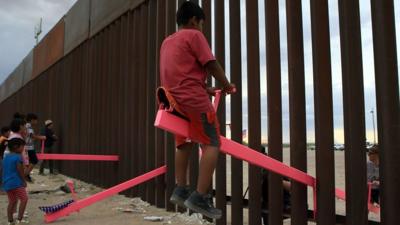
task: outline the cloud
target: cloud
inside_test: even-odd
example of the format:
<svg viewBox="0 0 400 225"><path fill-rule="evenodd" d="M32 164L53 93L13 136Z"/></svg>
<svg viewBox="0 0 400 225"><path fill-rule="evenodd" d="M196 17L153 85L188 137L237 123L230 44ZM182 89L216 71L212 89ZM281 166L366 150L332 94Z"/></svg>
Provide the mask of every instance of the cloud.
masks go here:
<svg viewBox="0 0 400 225"><path fill-rule="evenodd" d="M340 32L339 21L338 0L329 0L330 29L330 33L332 76L334 122L335 142L343 143L343 105L342 82L342 75L340 43ZM360 12L362 40L363 66L365 101L365 116L367 137L370 141L372 130L372 121L370 111L372 109L376 110L373 47L370 5L368 1L360 1ZM313 84L312 40L311 29L310 6L310 0L302 1L303 17L303 28L305 71L306 104L308 141L313 141L314 137L314 107ZM282 101L284 136L284 141L288 141L290 136L289 133L288 73L287 68L287 50L285 0L279 0L280 14L281 59L282 93ZM265 38L265 16L263 11L264 7L263 1L259 1L260 43L260 69L261 75L260 84L262 95L266 94L266 66L265 61L266 57ZM247 54L245 46L242 49L243 89L244 93L243 104L244 122L243 127L247 127L247 85ZM267 135L266 97L261 97L262 123L262 131L263 135ZM246 38L245 8L244 1L242 1L242 45L246 44ZM396 21L400 21L400 4L396 3L395 7L396 17ZM396 22L398 46L400 42L399 37L400 23ZM227 44L227 60L229 63L229 44ZM226 29L226 37L229 37L229 29ZM227 70L229 74L229 68Z"/></svg>
<svg viewBox="0 0 400 225"><path fill-rule="evenodd" d="M35 45L34 34L34 28L41 18L43 18L42 34L41 37L43 37L62 17L75 2L77 0L37 0L33 1L25 0L15 0L11 1L2 1L0 9L0 47L2 54L0 54L0 84L11 73Z"/></svg>

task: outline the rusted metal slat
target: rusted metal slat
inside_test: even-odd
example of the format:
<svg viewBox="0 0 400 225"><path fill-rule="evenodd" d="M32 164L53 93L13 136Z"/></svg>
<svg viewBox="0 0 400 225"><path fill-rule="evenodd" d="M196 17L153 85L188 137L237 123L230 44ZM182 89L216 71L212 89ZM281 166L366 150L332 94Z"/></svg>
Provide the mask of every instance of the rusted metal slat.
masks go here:
<svg viewBox="0 0 400 225"><path fill-rule="evenodd" d="M148 18L148 7L147 2L141 6L140 11L140 37L139 41L140 43L139 52L140 66L138 76L138 80L140 85L139 90L139 99L138 104L140 112L138 119L139 119L139 124L138 128L140 129L139 136L139 145L141 149L146 149L146 112L147 103L146 105L147 87L146 83L147 75L147 46ZM141 161L140 168L140 174L144 174L146 171L147 160L146 157L146 152L139 151ZM144 199L148 200L147 195L148 184L147 182L140 185L141 193Z"/></svg>
<svg viewBox="0 0 400 225"><path fill-rule="evenodd" d="M91 111L92 115L90 118L91 123L90 124L90 133L93 134L89 136L89 140L90 145L94 145L89 149L89 154L93 154L96 152L97 148L97 143L96 141L97 133L95 133L97 121L96 120L99 114L94 112L98 112L98 103L96 100L98 85L100 65L100 43L101 39L99 35L94 38L93 54L94 60L93 58L92 70L93 68L92 76L92 80L91 84L92 88L92 94L90 99L91 103ZM93 177L97 168L92 167L90 163L89 177L91 177L93 181L97 181Z"/></svg>
<svg viewBox="0 0 400 225"><path fill-rule="evenodd" d="M149 27L148 25L147 55L147 80L146 78L147 86L147 103L146 116L147 114L146 123L146 127L147 135L146 139L147 145L147 166L146 171L152 171L155 167L155 133L156 131L153 124L155 116L156 108L155 89L156 73L155 69L156 45L156 16L157 4L155 0L150 0L148 4L148 21ZM149 203L154 205L156 202L156 187L155 182L155 180L148 181L148 199Z"/></svg>
<svg viewBox="0 0 400 225"><path fill-rule="evenodd" d="M114 42L113 37L113 32L115 29L115 23L106 28L104 33L105 37L105 46L103 54L102 61L104 68L100 73L100 83L99 96L98 94L100 104L99 105L100 118L97 122L98 129L94 132L99 132L98 141L98 154L105 154L105 150L107 142L107 135L105 129L101 129L106 126L108 118L107 116L109 103L108 94L105 90L109 90L108 84L109 86L108 78L112 72L113 57L112 55ZM108 179L101 175L100 182L100 186L105 188L106 179ZM102 175L106 172L104 166L97 164L98 170Z"/></svg>
<svg viewBox="0 0 400 225"><path fill-rule="evenodd" d="M363 80L362 55L360 20L359 4L358 0L349 0L347 1L339 0L339 14L340 26L341 48L343 91L344 125L345 144L346 200L346 225L366 224L368 220L367 195L368 195L367 186L366 170L365 121Z"/></svg>
<svg viewBox="0 0 400 225"><path fill-rule="evenodd" d="M82 100L81 105L82 109L81 124L81 131L82 136L87 138L82 138L81 143L81 149L85 149L87 153L89 146L89 142L88 138L90 134L89 132L90 104L90 88L92 60L91 55L92 46L92 42L84 42L84 67L82 81ZM82 174L84 180L89 180L88 171L90 169L88 164L84 164L82 168ZM53 101L54 103L54 99L57 97L54 97ZM54 115L54 113L51 114Z"/></svg>
<svg viewBox="0 0 400 225"><path fill-rule="evenodd" d="M133 65L132 80L131 84L134 88L133 92L133 96L131 102L134 103L131 109L133 123L131 124L133 132L132 133L133 141L130 147L139 146L139 137L139 132L141 132L139 126L139 119L140 111L138 103L140 94L139 89L141 85L139 81L140 80L139 76L140 56L139 50L140 46L140 12L138 8L133 11L134 20L133 43L133 48L130 50L133 51L132 63ZM137 151L133 151L133 160L135 164L133 172L132 177L135 177L141 175L140 170L140 162L141 164L140 153ZM141 196L140 188L135 188L134 196Z"/></svg>
<svg viewBox="0 0 400 225"><path fill-rule="evenodd" d="M156 203L158 207L165 207L169 211L175 211L175 206L166 199L169 198L172 193L175 183L175 179L173 163L169 159L167 165L168 170L167 171L166 176L161 176L156 179L157 190L156 191L157 196ZM174 8L170 5L174 3L169 1L167 6L165 1L157 1L157 21L156 44L156 58L155 62L156 70L156 87L160 86L159 71L159 51L163 40L166 34L166 26L165 22L166 18L166 7ZM157 128L156 132L156 136L155 140L156 144L156 165L157 167L165 165L166 161L165 158L169 156L174 152L172 151L164 152L164 132Z"/></svg>
<svg viewBox="0 0 400 225"><path fill-rule="evenodd" d="M302 8L301 1L295 0L294 1L286 0L287 32L288 56L289 73L290 123L290 157L291 165L303 171L307 171L307 141L306 136L305 85L303 36L302 13ZM291 220L293 224L306 225L307 223L307 187L302 184L292 181L291 196Z"/></svg>
<svg viewBox="0 0 400 225"><path fill-rule="evenodd" d="M311 8L312 41L313 53L314 89L315 119L316 164L317 192L317 224L326 225L330 225L335 223L335 192L334 188L335 182L334 166L333 137L333 117L332 94L331 69L330 42L328 4L328 0L310 0Z"/></svg>
<svg viewBox="0 0 400 225"><path fill-rule="evenodd" d="M123 53L126 49L127 43L122 41L124 35L123 31L126 30L126 13L118 20L114 38L116 45L114 51L115 56L114 57L116 62L114 66L114 73L109 75L112 84L111 89L118 95L117 100L115 95L110 95L111 104L109 108L110 112L109 118L110 122L108 133L108 137L110 141L109 145L107 147L107 154L115 154L118 152L122 157L123 146L121 146L121 143L123 136L122 130L123 132L122 126L119 126L119 122L123 117L122 113L123 109L122 110L123 83L121 83L122 72L122 67L125 61ZM109 174L117 173L116 168L117 163L107 163ZM107 187L111 187L120 181L118 176L110 176L111 180Z"/></svg>
<svg viewBox="0 0 400 225"><path fill-rule="evenodd" d="M231 139L239 143L242 143L243 134L242 132L243 128L242 121L242 81L241 36L241 29L240 12L240 1L232 1L229 3L229 7L230 23L230 70L231 82L236 85L237 92L231 96L231 124L230 128L231 132ZM243 165L242 161L231 157L231 188L232 196L231 219L232 225L243 225Z"/></svg>
<svg viewBox="0 0 400 225"><path fill-rule="evenodd" d="M222 211L222 217L216 221L216 225L222 225L226 224L226 157L224 154L220 154L218 160L215 173L216 200L216 207ZM218 32L215 33L215 56L223 68L225 68L225 14L225 6L224 1L214 1L215 17L215 28ZM220 129L221 135L225 135L226 125L225 127L226 122L225 113L226 113L225 106L225 98L221 98L219 105L217 114L220 125ZM222 86L217 81L215 86Z"/></svg>
<svg viewBox="0 0 400 225"><path fill-rule="evenodd" d="M128 170L124 172L125 176L125 180L132 179L130 178L134 177L137 165L137 158L135 158L135 154L133 148L136 144L134 141L134 134L132 130L132 125L134 122L136 114L134 99L135 90L132 89L133 85L131 85L135 82L134 69L134 55L135 35L136 29L135 31L134 11L130 11L128 14L128 47L128 67L126 73L126 102L127 106L125 110L127 111L126 120L127 124L126 131L128 139L126 143L127 149L126 155L130 162L124 161L127 166ZM128 193L135 196L137 189L135 188Z"/></svg>
<svg viewBox="0 0 400 225"><path fill-rule="evenodd" d="M400 213L398 213L398 204L400 201L400 182L398 174L400 170L400 110L399 91L398 62L396 50L396 39L395 26L394 5L393 0L371 0L372 28L373 34L375 69L378 128L378 136L380 152L380 168L381 194L380 198L381 202L381 218L382 224L397 224L400 219Z"/></svg>
<svg viewBox="0 0 400 225"><path fill-rule="evenodd" d="M119 55L120 60L119 67L119 75L114 79L117 79L117 90L119 97L114 100L118 101L118 107L117 112L118 112L116 120L117 122L114 126L119 127L114 135L117 141L115 147L115 151L118 151L119 155L124 157L128 157L129 147L125 144L127 138L129 138L127 130L127 121L128 111L127 107L128 103L128 91L127 82L129 74L128 73L128 68L129 61L128 50L130 42L128 34L130 29L128 19L130 13L129 12L122 16L121 21L121 26L120 33L118 41L121 43ZM113 171L119 174L117 182L120 183L129 179L123 171L127 171L128 169L127 163L123 161L114 166ZM120 173L118 169L121 171Z"/></svg>
<svg viewBox="0 0 400 225"><path fill-rule="evenodd" d="M256 150L260 150L261 146L261 127L260 120L261 122L260 95L260 70L259 47L259 33L258 10L258 1L248 0L246 2L246 18L247 40L247 65L248 87L248 126L249 147ZM261 223L261 170L257 167L253 166L249 166L249 225L257 225Z"/></svg>
<svg viewBox="0 0 400 225"><path fill-rule="evenodd" d="M265 1L266 17L265 16L266 23L266 41L267 89L268 113L268 154L272 157L282 162L282 118L281 85L280 51L279 22L279 5L278 1ZM268 173L269 185L269 189L268 198L269 202L268 209L270 212L268 216L269 224L277 225L282 223L282 211L283 207L282 200L282 177L276 174Z"/></svg>

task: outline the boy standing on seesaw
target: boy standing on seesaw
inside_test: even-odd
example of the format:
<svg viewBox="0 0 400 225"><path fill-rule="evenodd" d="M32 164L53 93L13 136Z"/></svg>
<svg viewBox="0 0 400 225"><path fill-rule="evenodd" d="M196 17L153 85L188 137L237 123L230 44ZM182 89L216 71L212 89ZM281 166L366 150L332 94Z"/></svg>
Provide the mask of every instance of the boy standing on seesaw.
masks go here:
<svg viewBox="0 0 400 225"><path fill-rule="evenodd" d="M181 206L183 206L211 218L218 219L222 216L221 210L215 208L207 199L206 195L211 184L212 178L216 165L219 153L220 141L219 125L215 111L208 96L215 94L215 88L206 88L206 82L208 74L212 74L215 79L221 84L223 92L230 94L235 91L235 86L228 81L222 68L213 55L206 39L202 32L202 28L205 18L203 10L195 3L188 1L181 4L176 16L179 29L178 31L165 39L161 47L160 54L160 74L161 84L166 91L172 96L183 113L189 120L189 138L200 143L203 153L200 163L198 181L196 190L191 193L188 188L186 176L188 167L188 162L191 151L194 149L194 144L187 138L179 136L175 136L176 151L175 158L176 179L177 185L172 194L170 201Z"/></svg>

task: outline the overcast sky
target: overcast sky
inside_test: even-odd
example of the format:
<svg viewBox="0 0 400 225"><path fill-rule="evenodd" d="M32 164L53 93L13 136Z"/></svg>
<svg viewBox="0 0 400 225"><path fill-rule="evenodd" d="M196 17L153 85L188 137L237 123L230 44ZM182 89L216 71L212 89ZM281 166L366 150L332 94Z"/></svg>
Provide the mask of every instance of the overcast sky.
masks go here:
<svg viewBox="0 0 400 225"><path fill-rule="evenodd" d="M0 84L5 79L31 50L34 46L34 27L43 17L43 32L42 37L54 26L77 0L0 0ZM374 64L372 42L370 0L360 0L361 25L362 33L363 60L367 135L368 140L373 141L372 120L370 110L376 108L374 82ZM329 4L332 57L332 72L335 132L335 141L339 143L343 142L342 82L341 75L340 45L338 11L338 0L330 0ZM313 96L311 32L310 19L310 5L309 0L303 0L303 10L305 61L306 87L308 140L312 142L314 138ZM284 142L289 140L289 120L287 64L286 22L285 7L285 0L279 0L280 5L281 41L283 109ZM265 34L264 15L263 11L264 7L263 0L259 0L260 7L260 42L262 106L262 115L263 139L265 140L267 135L266 98ZM400 2L395 0L397 39L397 45L400 45ZM245 7L242 3L242 23L243 43L245 43ZM246 77L246 51L243 47L243 76ZM244 108L244 127L247 128L247 107ZM226 60L229 64L229 38L225 43L228 51ZM228 1L226 1L226 20L229 21ZM247 102L244 95L244 106L247 106ZM228 25L225 32L229 33ZM246 78L243 86L246 87ZM400 51L397 51L399 59Z"/></svg>
<svg viewBox="0 0 400 225"><path fill-rule="evenodd" d="M0 0L0 80L0 84L13 71L33 48L35 44L34 33L34 28L43 17L42 34L40 37L43 37L66 13L77 0Z"/></svg>

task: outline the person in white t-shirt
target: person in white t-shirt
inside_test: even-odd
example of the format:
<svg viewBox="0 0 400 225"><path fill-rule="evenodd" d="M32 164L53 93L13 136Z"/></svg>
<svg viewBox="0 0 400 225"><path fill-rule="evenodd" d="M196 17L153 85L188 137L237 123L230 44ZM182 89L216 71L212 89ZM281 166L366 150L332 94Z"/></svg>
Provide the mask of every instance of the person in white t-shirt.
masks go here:
<svg viewBox="0 0 400 225"><path fill-rule="evenodd" d="M30 182L32 182L32 178L30 176L31 171L33 170L34 166L38 164L38 160L37 155L35 149L35 142L36 140L40 141L44 141L47 137L40 135L36 135L32 126L37 124L38 120L38 116L36 114L30 113L29 113L26 118L27 122L26 125L27 135L25 139L26 143L25 148L27 150L29 159L29 164L28 168L26 172L26 180Z"/></svg>

